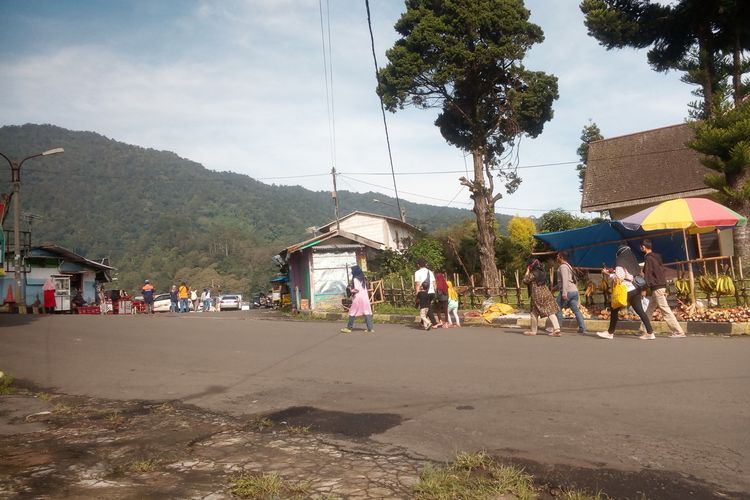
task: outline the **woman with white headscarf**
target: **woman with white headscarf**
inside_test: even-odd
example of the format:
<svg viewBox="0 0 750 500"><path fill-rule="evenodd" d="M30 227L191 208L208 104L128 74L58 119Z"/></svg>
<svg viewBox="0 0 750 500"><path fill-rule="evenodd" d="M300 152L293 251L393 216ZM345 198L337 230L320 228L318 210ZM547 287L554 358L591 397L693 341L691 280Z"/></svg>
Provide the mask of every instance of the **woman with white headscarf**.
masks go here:
<svg viewBox="0 0 750 500"><path fill-rule="evenodd" d="M629 246L623 244L618 249L616 253L616 266L614 271L606 268L602 270L602 274L607 274L613 279L615 278L625 285L627 290L627 304L632 307L640 318L646 330L646 334L641 335L639 338L645 340L651 340L655 338L651 324L643 309L641 299L641 291L633 282L635 277L641 275L641 269L632 251ZM616 329L620 310L627 306L612 309L610 319L610 323L607 331L597 332L597 336L607 339L612 339Z"/></svg>

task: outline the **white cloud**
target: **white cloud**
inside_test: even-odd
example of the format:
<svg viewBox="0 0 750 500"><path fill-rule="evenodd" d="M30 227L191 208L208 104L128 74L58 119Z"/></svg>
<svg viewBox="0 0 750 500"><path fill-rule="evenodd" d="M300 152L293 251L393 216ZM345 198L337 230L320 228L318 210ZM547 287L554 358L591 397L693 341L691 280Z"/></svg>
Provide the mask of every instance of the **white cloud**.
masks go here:
<svg viewBox="0 0 750 500"><path fill-rule="evenodd" d="M327 173L331 160L318 2L311 0L257 0L216 2L205 0L193 4L193 8L166 19L144 19L138 34L154 46L150 51L138 46L131 33L119 32L116 20L111 22L111 38L63 43L50 39L22 57L7 53L0 57L0 100L6 124L50 123L78 130L92 130L121 141L174 152L213 169L238 171L259 178ZM581 128L592 118L607 137L680 122L685 115L690 88L680 83L676 74L658 74L648 68L643 51L606 51L586 35L576 1L556 2L554 11L546 1L527 1L533 20L544 28L548 40L531 51L527 67L558 75L561 97L555 104L555 116L539 139L522 141L520 160L521 165L575 161ZM337 168L341 171L390 173L379 102L375 93L374 69L364 7L351 1L330 1ZM437 171L465 169L462 152L446 144L433 124L436 110L407 110L387 115L396 171ZM523 170L524 182L516 194L502 199L499 206L541 210L559 207L574 209L580 205L575 165ZM460 190L456 174L399 177L398 184L404 198L420 202L428 201L409 192L449 201ZM379 64L387 63L383 53L397 37L392 29L402 3L371 4ZM386 194L392 194L389 176L356 176L359 182L343 178L340 187L362 191L381 190L363 182L380 185ZM315 189L330 189L330 176L281 181ZM465 191L456 198L455 205L471 201Z"/></svg>

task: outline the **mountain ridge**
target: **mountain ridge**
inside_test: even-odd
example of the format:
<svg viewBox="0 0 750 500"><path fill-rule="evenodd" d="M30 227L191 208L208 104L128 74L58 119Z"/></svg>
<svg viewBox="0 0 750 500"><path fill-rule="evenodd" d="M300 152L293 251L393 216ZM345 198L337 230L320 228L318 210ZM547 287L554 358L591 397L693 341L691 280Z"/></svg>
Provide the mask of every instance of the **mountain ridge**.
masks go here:
<svg viewBox="0 0 750 500"><path fill-rule="evenodd" d="M74 131L53 125L24 124L0 127L0 151L13 160L55 147L63 147L66 153L24 163L22 171L21 203L23 212L33 213L32 237L34 243L52 242L93 259L108 257L119 272L118 288L136 289L146 274L162 289L168 284L183 279L201 287L218 281L242 292L266 287L268 278L276 271L270 257L285 247L310 237L305 228L320 226L334 219L330 191L313 191L300 186L266 184L244 174L210 170L173 152L127 144L91 131ZM421 204L401 200L409 221L429 231L474 218L470 210ZM395 217L395 208L371 200L376 197L395 206L395 199L381 193L338 191L341 215L357 210ZM0 169L0 191L11 192L9 169ZM499 215L500 226L504 228L509 216ZM6 231L13 224L9 217L5 222Z"/></svg>

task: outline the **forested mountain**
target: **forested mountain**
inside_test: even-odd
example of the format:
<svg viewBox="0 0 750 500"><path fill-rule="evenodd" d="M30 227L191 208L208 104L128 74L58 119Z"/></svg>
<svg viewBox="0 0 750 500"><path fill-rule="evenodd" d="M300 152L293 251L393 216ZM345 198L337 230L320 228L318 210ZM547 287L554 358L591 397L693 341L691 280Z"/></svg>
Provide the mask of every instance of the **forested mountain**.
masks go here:
<svg viewBox="0 0 750 500"><path fill-rule="evenodd" d="M52 125L28 125L0 127L0 151L13 160L55 147L63 147L66 153L43 160L30 160L22 167L21 211L33 214L32 237L34 244L55 243L93 259L109 257L113 266L118 267L118 287L135 291L144 278L151 278L160 291L176 280L185 280L196 286L211 285L239 293L267 287L268 279L276 272L271 257L290 244L309 238L306 228L327 223L334 218L330 191L313 191L297 186L268 185L241 174L213 171L173 153L124 144L95 133L72 131ZM474 218L469 210L438 207L401 201L410 222L428 231ZM395 200L379 193L357 193L339 191L341 215L357 210L394 216L395 209L372 201L374 197L395 205ZM11 192L10 167L0 167L0 192ZM12 216L5 220L5 229L12 228ZM27 221L22 223L22 229L28 229Z"/></svg>

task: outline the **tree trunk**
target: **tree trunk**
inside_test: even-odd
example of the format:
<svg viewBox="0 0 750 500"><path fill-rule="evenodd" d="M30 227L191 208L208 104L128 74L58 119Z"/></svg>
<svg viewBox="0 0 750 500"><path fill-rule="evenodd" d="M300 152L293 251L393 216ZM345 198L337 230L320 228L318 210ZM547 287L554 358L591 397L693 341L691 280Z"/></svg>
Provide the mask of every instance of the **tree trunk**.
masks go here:
<svg viewBox="0 0 750 500"><path fill-rule="evenodd" d="M713 111L713 86L712 82L713 68L712 60L713 54L710 48L707 34L706 33L707 28L703 25L699 30L699 61L702 71L702 83L704 103L704 118L709 120L712 115Z"/></svg>
<svg viewBox="0 0 750 500"><path fill-rule="evenodd" d="M743 264L746 263L750 263L750 224L743 227L737 227L733 229L733 242L735 255L742 257ZM750 218L750 199L743 202L742 207L733 207L737 212L746 217Z"/></svg>
<svg viewBox="0 0 750 500"><path fill-rule="evenodd" d="M495 226L496 222L494 210L493 194L486 189L484 178L484 168L482 151L472 151L474 171L474 180L470 188L474 202L473 212L475 213L477 226L477 242L480 258L480 263L485 288L500 288L500 280L495 258L495 243L496 239Z"/></svg>
<svg viewBox="0 0 750 500"><path fill-rule="evenodd" d="M742 84L742 53L739 34L735 34L735 43L733 53L733 94L735 106L739 106L742 100L742 90L741 92Z"/></svg>

